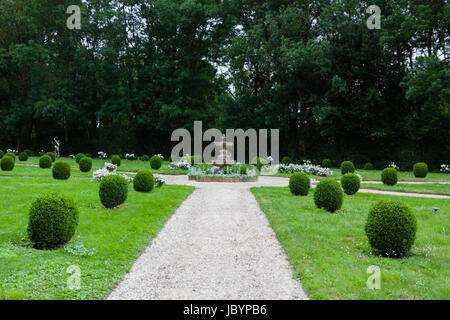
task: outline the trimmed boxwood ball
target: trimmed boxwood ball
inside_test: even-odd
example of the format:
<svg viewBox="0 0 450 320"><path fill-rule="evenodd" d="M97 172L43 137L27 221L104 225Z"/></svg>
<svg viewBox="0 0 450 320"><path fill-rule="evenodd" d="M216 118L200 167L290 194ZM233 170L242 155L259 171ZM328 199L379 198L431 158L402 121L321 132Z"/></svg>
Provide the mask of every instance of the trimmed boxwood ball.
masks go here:
<svg viewBox="0 0 450 320"><path fill-rule="evenodd" d="M325 179L320 182L317 186L314 195L314 199L315 203L318 208L322 208L332 213L338 211L342 207L344 194L340 185L336 180L332 179Z"/></svg>
<svg viewBox="0 0 450 320"><path fill-rule="evenodd" d="M302 172L298 172L291 175L289 183L289 188L292 194L296 196L307 196L311 187L310 179L306 173Z"/></svg>
<svg viewBox="0 0 450 320"><path fill-rule="evenodd" d="M398 179L397 170L394 168L386 168L382 171L381 176L382 182L387 185L392 186L396 185L398 181Z"/></svg>
<svg viewBox="0 0 450 320"><path fill-rule="evenodd" d="M427 175L429 171L428 166L426 163L415 163L413 167L413 172L416 178L425 178Z"/></svg>
<svg viewBox="0 0 450 320"><path fill-rule="evenodd" d="M53 166L52 173L54 179L61 180L67 180L70 178L71 174L71 168L69 163L61 161L57 161Z"/></svg>
<svg viewBox="0 0 450 320"><path fill-rule="evenodd" d="M162 164L162 159L158 156L153 156L150 160L150 164L151 168L155 170L159 170L161 168Z"/></svg>
<svg viewBox="0 0 450 320"><path fill-rule="evenodd" d="M12 158L13 158L14 161L16 161L16 155L13 153L7 153L3 156L8 156Z"/></svg>
<svg viewBox="0 0 450 320"><path fill-rule="evenodd" d="M352 173L348 173L348 174L343 175L341 179L341 185L344 191L347 195L353 195L357 193L359 191L360 187L360 179L356 174Z"/></svg>
<svg viewBox="0 0 450 320"><path fill-rule="evenodd" d="M364 165L364 170L374 170L374 167L372 163L368 162Z"/></svg>
<svg viewBox="0 0 450 320"><path fill-rule="evenodd" d="M29 156L26 152L23 152L19 154L19 160L25 162L28 160Z"/></svg>
<svg viewBox="0 0 450 320"><path fill-rule="evenodd" d="M39 162L39 167L44 169L51 168L52 166L52 160L49 155L44 155L40 157Z"/></svg>
<svg viewBox="0 0 450 320"><path fill-rule="evenodd" d="M81 159L79 163L79 167L81 172L90 172L92 168L92 158L88 157L85 157Z"/></svg>
<svg viewBox="0 0 450 320"><path fill-rule="evenodd" d="M355 168L354 164L350 161L343 161L341 165L341 171L342 175L349 173L353 173L355 172Z"/></svg>
<svg viewBox="0 0 450 320"><path fill-rule="evenodd" d="M100 200L104 207L109 209L114 208L120 205L126 201L128 194L128 181L124 177L116 175L110 175L103 178L100 184L99 193Z"/></svg>
<svg viewBox="0 0 450 320"><path fill-rule="evenodd" d="M32 157L34 153L33 152L33 151L29 149L25 149L23 152L27 153L29 157Z"/></svg>
<svg viewBox="0 0 450 320"><path fill-rule="evenodd" d="M4 171L11 171L14 169L15 163L14 159L12 157L8 156L4 156L1 160L0 163L1 169Z"/></svg>
<svg viewBox="0 0 450 320"><path fill-rule="evenodd" d="M281 164L286 165L292 164L291 163L291 158L287 156L286 156L282 158L281 163Z"/></svg>
<svg viewBox="0 0 450 320"><path fill-rule="evenodd" d="M55 153L51 152L47 152L46 155L48 155L52 160L52 162L55 162L56 161L56 157Z"/></svg>
<svg viewBox="0 0 450 320"><path fill-rule="evenodd" d="M140 170L136 175L133 181L133 185L134 189L135 190L139 192L150 192L153 190L154 186L154 177L150 170Z"/></svg>
<svg viewBox="0 0 450 320"><path fill-rule="evenodd" d="M117 165L115 166L120 166L121 164L121 159L119 155L113 155L111 159L112 164Z"/></svg>
<svg viewBox="0 0 450 320"><path fill-rule="evenodd" d="M365 227L365 232L369 242L375 253L383 256L396 257L403 257L407 255L414 243L417 230L417 221L415 216L411 209L408 205L399 202L391 201L381 201L373 206L369 213Z"/></svg>
<svg viewBox="0 0 450 320"><path fill-rule="evenodd" d="M29 237L38 249L53 249L61 246L69 242L75 233L78 223L79 213L73 198L66 194L58 194L46 194L37 199L32 205L29 214L29 222L27 230Z"/></svg>
<svg viewBox="0 0 450 320"><path fill-rule="evenodd" d="M325 168L331 168L332 166L332 160L330 159L323 159L322 163L322 167Z"/></svg>
<svg viewBox="0 0 450 320"><path fill-rule="evenodd" d="M77 164L78 163L79 163L82 158L86 157L86 155L82 153L78 153L75 158Z"/></svg>
<svg viewBox="0 0 450 320"><path fill-rule="evenodd" d="M148 155L144 155L141 157L141 161L148 162L150 159Z"/></svg>

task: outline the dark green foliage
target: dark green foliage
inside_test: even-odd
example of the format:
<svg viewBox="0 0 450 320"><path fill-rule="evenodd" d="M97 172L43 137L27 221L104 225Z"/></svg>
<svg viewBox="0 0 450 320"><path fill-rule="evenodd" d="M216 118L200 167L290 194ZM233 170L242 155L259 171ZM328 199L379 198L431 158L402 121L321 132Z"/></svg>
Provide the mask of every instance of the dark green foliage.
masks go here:
<svg viewBox="0 0 450 320"><path fill-rule="evenodd" d="M78 153L75 158L77 164L78 163L79 163L82 158L86 157L86 155L82 153Z"/></svg>
<svg viewBox="0 0 450 320"><path fill-rule="evenodd" d="M138 191L139 192L150 192L153 190L154 186L154 178L152 173L148 170L140 170L136 175L133 181L134 190Z"/></svg>
<svg viewBox="0 0 450 320"><path fill-rule="evenodd" d="M2 150L0 150L0 160L4 155L4 151Z"/></svg>
<svg viewBox="0 0 450 320"><path fill-rule="evenodd" d="M374 170L374 167L372 163L368 162L364 165L364 170Z"/></svg>
<svg viewBox="0 0 450 320"><path fill-rule="evenodd" d="M144 155L141 157L141 161L148 162L150 159L148 155Z"/></svg>
<svg viewBox="0 0 450 320"><path fill-rule="evenodd" d="M51 152L48 152L44 155L48 155L52 160L52 162L55 162L56 161L56 157L55 153Z"/></svg>
<svg viewBox="0 0 450 320"><path fill-rule="evenodd" d="M332 160L328 159L324 159L322 162L322 165L320 165L324 168L331 168L332 166Z"/></svg>
<svg viewBox="0 0 450 320"><path fill-rule="evenodd" d="M5 155L1 160L0 163L1 169L4 171L11 171L14 169L15 163L14 159L12 157L8 156Z"/></svg>
<svg viewBox="0 0 450 320"><path fill-rule="evenodd" d="M39 162L39 167L42 168L46 169L47 168L51 168L52 166L52 160L49 155L44 155L40 157Z"/></svg>
<svg viewBox="0 0 450 320"><path fill-rule="evenodd" d="M30 239L38 249L53 249L68 243L72 238L75 233L78 223L79 213L74 200L71 196L64 194L46 194L39 198L32 204L29 215L28 234Z"/></svg>
<svg viewBox="0 0 450 320"><path fill-rule="evenodd" d="M16 155L13 153L7 153L3 156L8 156L12 158L13 158L14 161L16 161Z"/></svg>
<svg viewBox="0 0 450 320"><path fill-rule="evenodd" d="M83 157L79 162L79 167L81 172L90 172L92 168L92 158L88 157Z"/></svg>
<svg viewBox="0 0 450 320"><path fill-rule="evenodd" d="M159 170L161 168L162 164L162 159L158 156L153 156L150 160L150 164L151 168L155 170Z"/></svg>
<svg viewBox="0 0 450 320"><path fill-rule="evenodd" d="M119 167L121 164L121 159L119 155L113 155L111 158L111 163Z"/></svg>
<svg viewBox="0 0 450 320"><path fill-rule="evenodd" d="M111 175L103 178L100 184L99 193L100 200L104 207L109 209L114 208L120 205L126 201L128 194L128 181L124 177L116 175Z"/></svg>
<svg viewBox="0 0 450 320"><path fill-rule="evenodd" d="M357 193L359 191L360 187L360 180L358 176L353 173L349 173L344 175L341 177L341 185L344 191L347 195L353 195Z"/></svg>
<svg viewBox="0 0 450 320"><path fill-rule="evenodd" d="M428 166L426 163L416 163L413 168L413 172L416 178L425 178L428 174L429 171Z"/></svg>
<svg viewBox="0 0 450 320"><path fill-rule="evenodd" d="M396 185L398 181L398 177L397 170L394 168L386 168L382 171L381 176L382 182L387 185L392 186Z"/></svg>
<svg viewBox="0 0 450 320"><path fill-rule="evenodd" d="M298 172L291 175L289 183L289 187L292 194L296 196L307 196L311 187L311 184L310 179L306 173L300 172Z"/></svg>
<svg viewBox="0 0 450 320"><path fill-rule="evenodd" d="M286 165L292 164L291 163L291 158L287 156L286 156L282 158L281 163L281 164Z"/></svg>
<svg viewBox="0 0 450 320"><path fill-rule="evenodd" d="M27 153L29 157L31 157L35 154L34 153L33 151L29 149L25 149L23 152Z"/></svg>
<svg viewBox="0 0 450 320"><path fill-rule="evenodd" d="M69 163L61 161L57 161L53 166L52 173L54 179L61 180L66 180L70 178L71 174L71 168Z"/></svg>
<svg viewBox="0 0 450 320"><path fill-rule="evenodd" d="M343 175L349 173L353 173L355 172L355 168L354 164L350 161L343 161L341 165L341 172Z"/></svg>
<svg viewBox="0 0 450 320"><path fill-rule="evenodd" d="M369 242L375 253L381 255L391 257L403 257L407 255L414 243L417 229L417 221L415 216L411 209L408 205L399 202L387 201L381 201L373 206L369 213L365 227L365 232Z"/></svg>
<svg viewBox="0 0 450 320"><path fill-rule="evenodd" d="M314 195L314 199L315 203L318 208L322 208L332 213L338 211L342 207L344 194L340 185L336 180L332 179L325 179L320 182L317 186Z"/></svg>
<svg viewBox="0 0 450 320"><path fill-rule="evenodd" d="M23 152L19 154L19 159L20 161L25 162L28 160L29 156L26 152Z"/></svg>

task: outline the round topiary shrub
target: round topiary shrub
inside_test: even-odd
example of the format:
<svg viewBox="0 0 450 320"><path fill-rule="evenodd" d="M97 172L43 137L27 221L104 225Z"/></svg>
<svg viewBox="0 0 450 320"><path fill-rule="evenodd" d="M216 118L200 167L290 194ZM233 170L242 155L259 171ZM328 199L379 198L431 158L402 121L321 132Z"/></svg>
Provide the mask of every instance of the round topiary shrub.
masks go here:
<svg viewBox="0 0 450 320"><path fill-rule="evenodd" d="M396 185L398 181L398 179L397 170L393 168L386 168L382 171L381 176L382 182L387 185L392 186Z"/></svg>
<svg viewBox="0 0 450 320"><path fill-rule="evenodd" d="M286 156L282 158L281 163L281 164L286 165L290 165L291 163L291 158L287 156Z"/></svg>
<svg viewBox="0 0 450 320"><path fill-rule="evenodd" d="M144 155L141 157L141 161L148 162L150 159L148 155Z"/></svg>
<svg viewBox="0 0 450 320"><path fill-rule="evenodd" d="M349 173L353 173L355 172L355 168L354 164L350 161L343 161L341 165L341 171L342 175Z"/></svg>
<svg viewBox="0 0 450 320"><path fill-rule="evenodd" d="M333 179L325 179L320 182L317 186L314 195L314 199L315 203L318 208L322 208L330 212L334 212L338 210L342 207L344 194L341 187L339 183Z"/></svg>
<svg viewBox="0 0 450 320"><path fill-rule="evenodd" d="M16 161L16 155L13 153L7 153L3 156L8 156L12 158L13 158L14 161Z"/></svg>
<svg viewBox="0 0 450 320"><path fill-rule="evenodd" d="M14 169L15 163L14 159L12 157L8 156L5 155L1 160L0 162L0 166L3 171L11 171Z"/></svg>
<svg viewBox="0 0 450 320"><path fill-rule="evenodd" d="M2 150L0 150L0 159L3 158L4 154L4 151Z"/></svg>
<svg viewBox="0 0 450 320"><path fill-rule="evenodd" d="M79 167L81 172L90 172L92 168L92 158L88 157L85 157L81 159L79 163Z"/></svg>
<svg viewBox="0 0 450 320"><path fill-rule="evenodd" d="M46 169L47 168L51 168L52 166L52 160L49 155L44 155L40 157L39 162L39 167L42 168Z"/></svg>
<svg viewBox="0 0 450 320"><path fill-rule="evenodd" d="M372 163L368 162L364 165L364 170L374 170L374 167Z"/></svg>
<svg viewBox="0 0 450 320"><path fill-rule="evenodd" d="M311 187L310 179L306 173L302 172L298 172L291 175L289 183L289 188L292 194L296 196L307 196Z"/></svg>
<svg viewBox="0 0 450 320"><path fill-rule="evenodd" d="M324 159L322 162L322 167L325 168L331 168L332 166L332 160L328 159Z"/></svg>
<svg viewBox="0 0 450 320"><path fill-rule="evenodd" d="M26 152L23 152L19 154L19 160L25 162L28 160L29 156Z"/></svg>
<svg viewBox="0 0 450 320"><path fill-rule="evenodd" d="M54 179L61 180L67 180L70 178L71 174L71 168L69 163L61 161L57 161L53 166L52 173Z"/></svg>
<svg viewBox="0 0 450 320"><path fill-rule="evenodd" d="M121 164L121 159L119 155L113 155L111 159L112 164L113 164L119 167Z"/></svg>
<svg viewBox="0 0 450 320"><path fill-rule="evenodd" d="M348 173L348 174L343 175L341 179L341 185L344 191L347 195L353 195L357 193L359 191L360 187L360 179L356 174L352 173Z"/></svg>
<svg viewBox="0 0 450 320"><path fill-rule="evenodd" d="M417 221L415 216L411 209L408 205L392 201L381 201L373 206L369 213L365 227L365 232L369 242L375 253L380 255L392 257L403 257L408 254L414 242L417 229Z"/></svg>
<svg viewBox="0 0 450 320"><path fill-rule="evenodd" d="M161 168L162 164L162 159L158 156L153 156L150 160L150 164L151 168L155 170L159 170Z"/></svg>
<svg viewBox="0 0 450 320"><path fill-rule="evenodd" d="M70 241L74 234L78 224L79 213L74 200L71 196L64 194L46 194L39 198L32 204L29 215L28 233L29 237L38 249L53 249L63 245Z"/></svg>
<svg viewBox="0 0 450 320"><path fill-rule="evenodd" d="M79 163L82 158L86 157L86 155L82 153L78 153L75 158L77 164L78 163Z"/></svg>
<svg viewBox="0 0 450 320"><path fill-rule="evenodd" d="M140 170L136 175L133 181L134 190L135 190L139 192L151 192L153 189L155 184L153 174L148 170Z"/></svg>
<svg viewBox="0 0 450 320"><path fill-rule="evenodd" d="M29 149L25 149L24 152L28 154L29 157L32 157L33 155L33 151Z"/></svg>
<svg viewBox="0 0 450 320"><path fill-rule="evenodd" d="M44 155L48 155L52 160L52 162L55 162L56 161L56 157L55 153L51 152L48 152Z"/></svg>
<svg viewBox="0 0 450 320"><path fill-rule="evenodd" d="M128 181L124 177L116 175L110 175L103 178L100 184L99 192L99 196L102 203L104 207L109 208L114 208L125 202L127 198L128 194Z"/></svg>
<svg viewBox="0 0 450 320"><path fill-rule="evenodd" d="M427 175L429 171L428 166L426 163L416 163L415 165L414 163L413 170L414 176L417 178L425 178Z"/></svg>

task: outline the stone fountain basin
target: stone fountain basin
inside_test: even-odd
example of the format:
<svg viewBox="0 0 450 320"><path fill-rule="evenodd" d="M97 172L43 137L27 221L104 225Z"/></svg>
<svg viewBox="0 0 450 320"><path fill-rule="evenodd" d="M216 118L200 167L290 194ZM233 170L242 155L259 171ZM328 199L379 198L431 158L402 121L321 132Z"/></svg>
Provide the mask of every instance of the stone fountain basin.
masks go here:
<svg viewBox="0 0 450 320"><path fill-rule="evenodd" d="M254 182L258 181L258 176L254 177L205 177L189 176L189 180L193 181L202 182L220 182L229 183L248 182Z"/></svg>

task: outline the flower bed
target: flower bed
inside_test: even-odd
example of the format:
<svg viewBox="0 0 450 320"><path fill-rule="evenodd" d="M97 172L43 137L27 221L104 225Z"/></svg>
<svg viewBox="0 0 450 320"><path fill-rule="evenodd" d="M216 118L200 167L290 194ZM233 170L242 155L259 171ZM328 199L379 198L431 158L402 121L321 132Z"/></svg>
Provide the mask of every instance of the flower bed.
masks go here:
<svg viewBox="0 0 450 320"><path fill-rule="evenodd" d="M303 164L292 164L286 165L280 164L277 168L279 173L290 173L303 172L307 174L316 175L325 177L330 176L334 173L330 169L321 167L321 166L314 165L309 161L304 161Z"/></svg>
<svg viewBox="0 0 450 320"><path fill-rule="evenodd" d="M201 182L226 182L230 183L235 182L253 182L257 181L258 177L257 172L254 166L243 164L236 164L230 167L226 167L222 169L218 167L204 164L198 165L191 168L188 174L189 180L193 180Z"/></svg>

